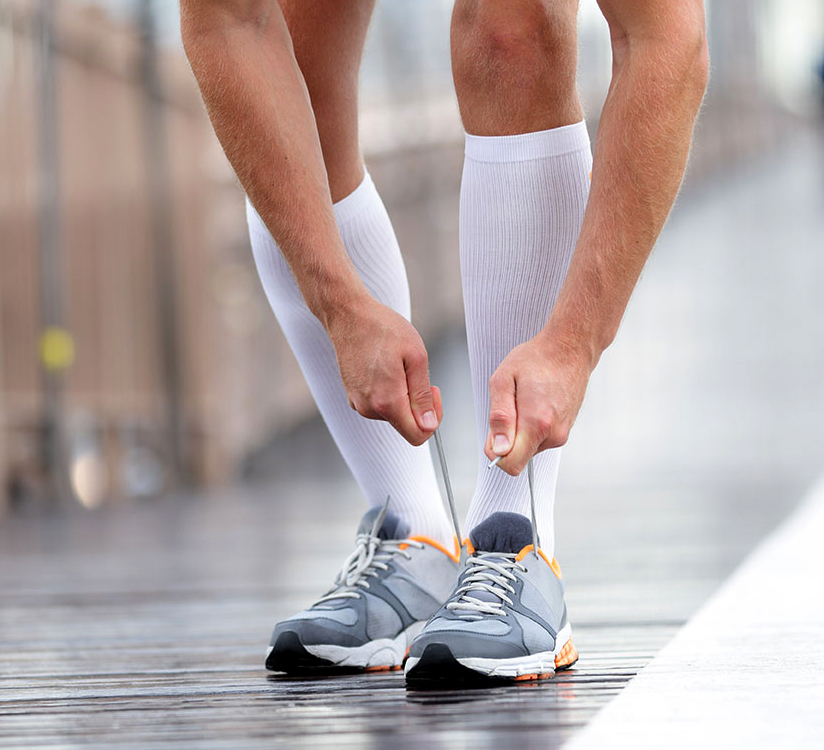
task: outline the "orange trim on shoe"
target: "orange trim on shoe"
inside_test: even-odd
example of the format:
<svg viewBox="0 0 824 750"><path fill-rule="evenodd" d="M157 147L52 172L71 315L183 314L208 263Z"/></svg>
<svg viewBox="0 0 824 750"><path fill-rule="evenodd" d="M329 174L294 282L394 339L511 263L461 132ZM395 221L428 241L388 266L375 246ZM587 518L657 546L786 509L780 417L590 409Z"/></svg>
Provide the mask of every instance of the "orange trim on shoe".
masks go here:
<svg viewBox="0 0 824 750"><path fill-rule="evenodd" d="M546 556L544 552L539 548L537 552L540 557L548 564L560 581L562 579L562 575L560 567L556 559L554 557L551 562ZM535 548L530 544L523 548L516 557L516 561L520 561L530 552Z"/></svg>
<svg viewBox="0 0 824 750"><path fill-rule="evenodd" d="M518 682L521 681L530 681L550 679L554 676L554 672L545 672L543 673L532 673L520 675L514 677L514 681Z"/></svg>
<svg viewBox="0 0 824 750"><path fill-rule="evenodd" d="M467 549L467 555L473 555L477 552L474 547L469 538L464 539L464 545Z"/></svg>
<svg viewBox="0 0 824 750"><path fill-rule="evenodd" d="M572 666L579 659L579 654L571 638L569 639L555 659L555 665L556 669L566 669Z"/></svg>
<svg viewBox="0 0 824 750"><path fill-rule="evenodd" d="M410 540L426 543L442 552L455 562L459 562L460 558L460 548L457 541L457 538L454 538L455 547L455 551L451 552L444 546L429 537L422 535L409 536ZM405 544L401 544L399 549L406 549L409 545Z"/></svg>

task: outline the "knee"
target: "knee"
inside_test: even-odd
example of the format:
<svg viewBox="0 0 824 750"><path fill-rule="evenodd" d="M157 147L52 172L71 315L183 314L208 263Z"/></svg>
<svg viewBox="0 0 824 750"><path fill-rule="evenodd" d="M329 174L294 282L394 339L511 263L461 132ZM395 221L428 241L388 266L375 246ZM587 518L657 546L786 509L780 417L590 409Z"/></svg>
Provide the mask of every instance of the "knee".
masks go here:
<svg viewBox="0 0 824 750"><path fill-rule="evenodd" d="M554 80L565 77L574 82L577 55L576 28L577 2L569 0L520 0L510 3L502 3L498 0L458 0L455 7L452 30L454 75L470 85L473 81L487 85L494 79L505 85L514 78L520 83L528 83L530 79L545 80L549 72Z"/></svg>

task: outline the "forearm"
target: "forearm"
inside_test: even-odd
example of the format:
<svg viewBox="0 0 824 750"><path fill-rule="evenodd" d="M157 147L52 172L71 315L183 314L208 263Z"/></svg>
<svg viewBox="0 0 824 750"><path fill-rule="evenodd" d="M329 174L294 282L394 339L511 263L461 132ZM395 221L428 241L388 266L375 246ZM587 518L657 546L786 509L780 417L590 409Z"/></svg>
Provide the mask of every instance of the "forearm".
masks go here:
<svg viewBox="0 0 824 750"><path fill-rule="evenodd" d="M275 0L239 0L235 3L210 0L185 0L180 4L184 45L216 134L246 193L277 242L293 272L309 308L326 326L334 311L345 310L368 294L344 249L335 220L317 130L306 86L293 54L291 42L280 8Z"/></svg>
<svg viewBox="0 0 824 750"><path fill-rule="evenodd" d="M687 160L695 117L706 85L706 51L701 39L674 46L667 40L645 39L636 43L624 38L614 39L615 58L612 83L604 106L596 140L590 196L568 275L545 331L556 346L582 356L594 367L604 349L611 343L637 280L668 215L680 185Z"/></svg>

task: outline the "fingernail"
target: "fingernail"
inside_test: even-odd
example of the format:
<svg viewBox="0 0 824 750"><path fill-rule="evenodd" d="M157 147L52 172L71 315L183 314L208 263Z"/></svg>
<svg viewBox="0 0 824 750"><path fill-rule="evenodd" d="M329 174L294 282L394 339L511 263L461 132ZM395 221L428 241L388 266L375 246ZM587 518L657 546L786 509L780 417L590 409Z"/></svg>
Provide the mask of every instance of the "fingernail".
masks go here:
<svg viewBox="0 0 824 750"><path fill-rule="evenodd" d="M437 428L438 424L436 415L434 411L430 410L422 414L421 421L423 428L429 430L433 430Z"/></svg>
<svg viewBox="0 0 824 750"><path fill-rule="evenodd" d="M492 449L497 454L504 454L510 449L510 443L508 437L503 434L494 435Z"/></svg>

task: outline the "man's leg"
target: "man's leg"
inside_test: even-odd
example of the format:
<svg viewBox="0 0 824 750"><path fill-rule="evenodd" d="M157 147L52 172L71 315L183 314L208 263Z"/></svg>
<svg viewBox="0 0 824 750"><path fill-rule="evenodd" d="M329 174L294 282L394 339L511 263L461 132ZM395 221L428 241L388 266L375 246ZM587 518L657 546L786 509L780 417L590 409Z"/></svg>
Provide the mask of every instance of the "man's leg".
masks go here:
<svg viewBox="0 0 824 750"><path fill-rule="evenodd" d="M565 276L578 234L588 195L591 161L589 142L576 89L576 30L577 0L517 0L504 4L491 0L457 0L452 25L453 74L467 139L461 196L460 245L465 308L478 434L478 479L466 526L471 529L498 510L530 515L527 475L512 477L497 469L489 469L482 449L489 429L489 378L512 348L534 337L546 323ZM560 450L542 452L534 458L538 525L543 550L551 560L553 545L553 505Z"/></svg>
<svg viewBox="0 0 824 750"><path fill-rule="evenodd" d="M357 87L360 59L374 0L282 0L281 4L292 37L296 57L308 87L316 119L338 224L347 250L371 294L407 318L410 314L409 294L404 265L392 227L380 197L364 168L358 144L357 121ZM411 534L426 535L451 547L452 533L442 504L428 446L413 448L387 423L364 419L350 408L342 384L333 347L325 331L306 306L289 267L253 207L246 206L254 256L267 297L300 364L321 413L340 450L372 507L379 506L391 495L390 510L408 522Z"/></svg>
<svg viewBox="0 0 824 750"><path fill-rule="evenodd" d="M489 378L513 348L535 336L545 325L569 266L587 199L591 159L587 135L575 89L577 0L457 0L452 29L453 73L467 139L461 195L460 246L465 309L478 432L479 476L467 523L471 545L451 596L413 642L406 665L407 682L546 679L576 662L577 656L566 611L560 571L553 559L552 511L559 453L547 450L534 459L540 551L535 549L526 472L516 478L488 466L483 450L489 427Z"/></svg>

